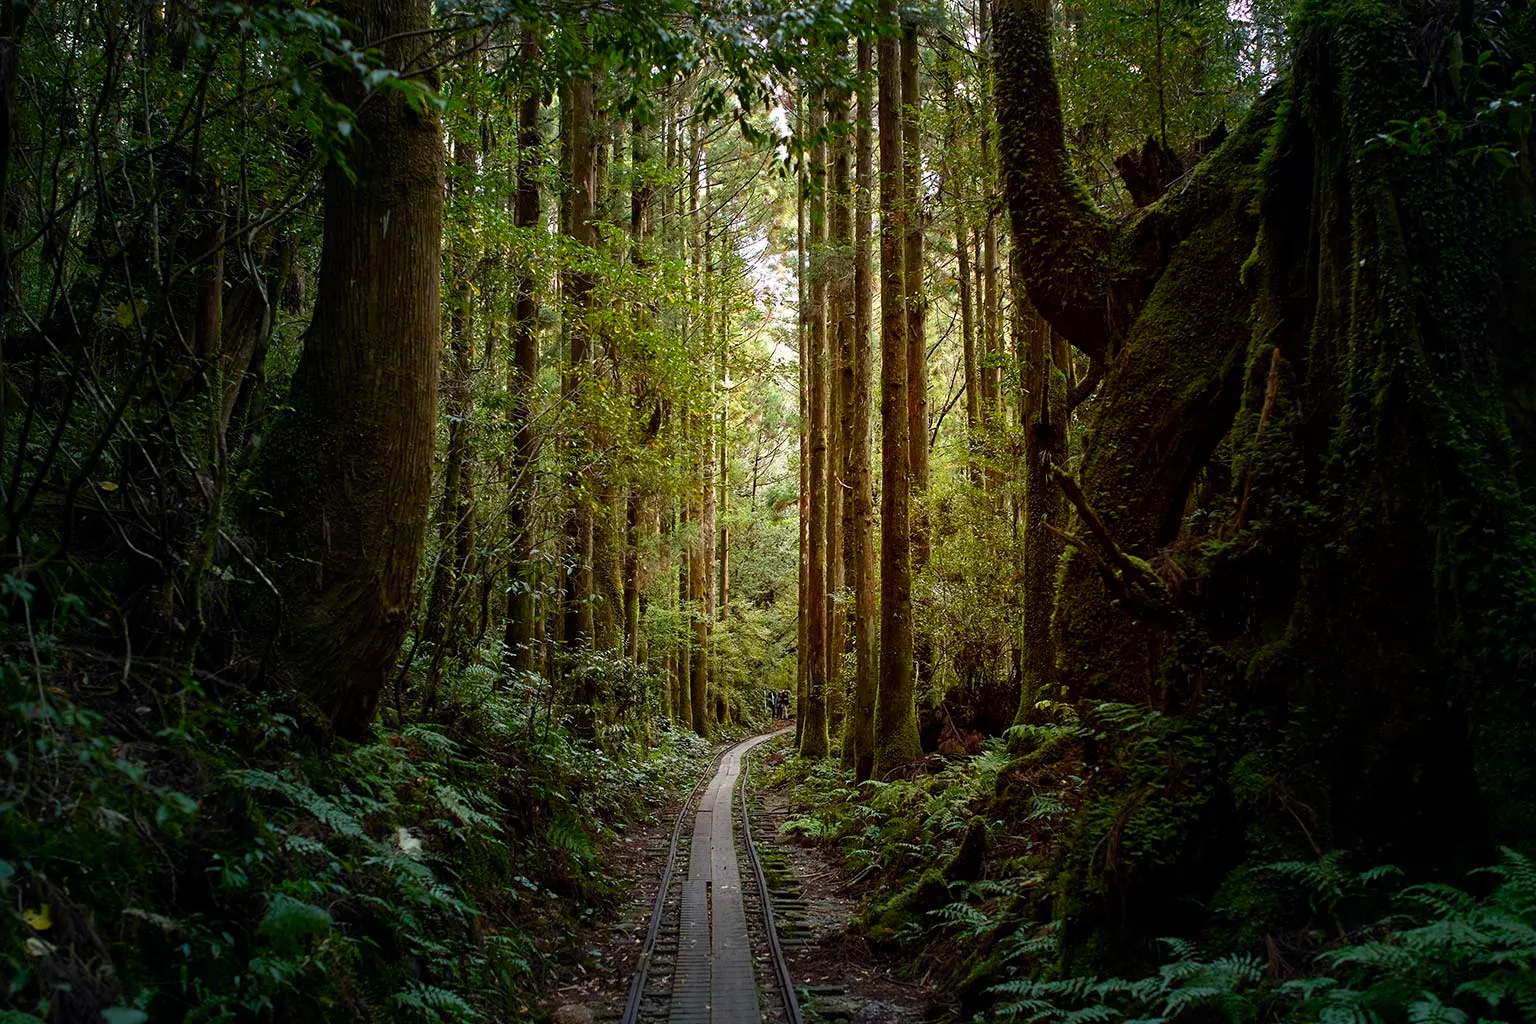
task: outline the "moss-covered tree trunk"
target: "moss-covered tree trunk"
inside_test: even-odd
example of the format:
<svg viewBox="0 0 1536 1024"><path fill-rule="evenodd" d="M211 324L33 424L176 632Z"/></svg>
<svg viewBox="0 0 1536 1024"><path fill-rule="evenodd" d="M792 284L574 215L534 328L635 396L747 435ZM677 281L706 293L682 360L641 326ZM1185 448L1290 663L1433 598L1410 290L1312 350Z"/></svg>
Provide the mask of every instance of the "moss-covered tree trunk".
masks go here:
<svg viewBox="0 0 1536 1024"><path fill-rule="evenodd" d="M873 773L879 777L921 756L914 702L914 661L911 582L910 493L910 421L907 397L908 389L904 259L906 220L903 192L902 101L898 39L885 33L878 40L880 245L882 484L881 489L880 644L874 744ZM894 18L894 8L889 1L881 8L886 19Z"/></svg>
<svg viewBox="0 0 1536 1024"><path fill-rule="evenodd" d="M811 251L809 353L806 363L809 422L809 520L806 539L809 546L808 601L801 612L807 616L808 668L804 723L801 731L799 751L803 757L825 758L829 750L826 705L828 654L828 571L832 558L828 547L828 358L826 253L827 233L826 141L821 137L826 123L821 95L811 101L809 127L814 143L810 159L811 181L808 206L809 246Z"/></svg>
<svg viewBox="0 0 1536 1024"><path fill-rule="evenodd" d="M254 513L281 595L279 639L270 647L277 668L343 731L356 732L370 721L410 619L427 518L435 424L440 312L443 149L439 122L430 109L419 110L398 90L366 95L357 74L338 69L327 78L333 97L353 109L359 127L345 163L328 165L324 178L324 232L315 308L284 415L261 454L257 475L266 496ZM423 59L418 37L431 26L431 7L425 0L360 0L340 12L357 27L359 44L378 45L385 62L409 74L421 72L410 62Z"/></svg>
<svg viewBox="0 0 1536 1024"><path fill-rule="evenodd" d="M1055 603L1057 569L1064 544L1055 530L1065 529L1064 501L1050 470L1067 465L1067 379L1054 357L1050 327L1029 304L1027 295L1014 296L1026 322L1027 334L1022 371L1021 421L1024 445L1023 549L1021 614L1023 623L1018 645L1019 687L1016 723L1030 720L1037 701L1060 698L1056 688L1056 644L1051 622Z"/></svg>
<svg viewBox="0 0 1536 1024"><path fill-rule="evenodd" d="M848 495L847 450L853 427L853 407L851 363L855 322L852 261L853 219L851 180L851 139L848 127L850 90L838 87L829 96L829 122L833 134L829 157L829 233L825 265L828 278L828 431L827 585L829 596L828 621L826 715L830 735L839 735L844 715L842 668L847 644L847 606L842 594L851 574L844 537L850 500Z"/></svg>
<svg viewBox="0 0 1536 1024"><path fill-rule="evenodd" d="M850 415L845 451L848 495L844 534L846 571L854 588L854 673L851 702L845 721L843 760L861 782L873 771L874 718L877 688L876 641L876 607L871 443L872 385L873 359L870 337L872 315L871 262L873 155L873 131L872 42L862 36L857 43L859 93L855 145L855 206L853 256L853 322L850 359L844 367L844 395Z"/></svg>
<svg viewBox="0 0 1536 1024"><path fill-rule="evenodd" d="M1509 146L1499 127L1480 119L1460 143L1434 136L1421 148L1391 142L1395 126L1446 116L1469 124L1511 80L1495 69L1473 90L1458 89L1442 56L1448 46L1478 53L1495 31L1515 67L1536 53L1527 23L1491 25L1465 10L1454 35L1433 9L1319 0L1303 7L1287 77L1176 190L1116 223L1095 209L1069 171L1050 50L1051 12L1046 0L1008 0L997 7L997 102L1011 221L1031 301L1078 349L1110 362L1076 478L1060 481L1079 511L1055 606L1060 682L1088 714L1099 699L1156 706L1192 727L1216 719L1249 730L1243 752L1213 749L1148 791L1105 773L1085 798L1094 807L1071 846L1069 946L1088 949L1088 935L1148 933L1176 899L1203 899L1241 858L1344 846L1368 864L1392 861L1413 871L1450 876L1488 856L1488 840L1531 841L1532 705L1523 698L1536 602L1530 512L1517 471L1531 438L1506 411L1529 380L1531 247L1532 179L1472 160L1472 145ZM1191 510L1191 485L1204 469L1233 479L1231 497ZM1146 798L1161 802L1156 824L1136 808ZM1093 940L1098 956L1125 947ZM1117 822L1112 840L1095 822Z"/></svg>

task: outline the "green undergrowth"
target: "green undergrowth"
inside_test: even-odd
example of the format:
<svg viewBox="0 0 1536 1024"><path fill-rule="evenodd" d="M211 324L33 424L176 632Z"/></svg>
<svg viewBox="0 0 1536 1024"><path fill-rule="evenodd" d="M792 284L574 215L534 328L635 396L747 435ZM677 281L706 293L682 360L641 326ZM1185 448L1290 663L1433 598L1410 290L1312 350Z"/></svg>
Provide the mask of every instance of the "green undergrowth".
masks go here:
<svg viewBox="0 0 1536 1024"><path fill-rule="evenodd" d="M1304 953L1280 948L1273 940L1257 949L1212 949L1177 939L1163 939L1172 960L1157 971L1133 978L1077 976L1061 979L1018 977L990 989L1000 1002L981 1019L1038 1024L1134 1021L1138 1024L1206 1020L1244 1024L1255 1021L1337 1024L1470 1024L1474 1021L1536 1021L1536 862L1506 849L1498 866L1476 873L1465 888L1443 884L1400 885L1387 896L1389 911L1378 920L1341 934L1317 950ZM1302 886L1320 907L1338 910L1342 880L1361 893L1395 878L1395 870L1378 868L1354 876L1340 868L1336 855L1310 864L1284 863L1268 867ZM1006 940L1010 959L1026 960L1054 942L1051 927L1018 930Z"/></svg>
<svg viewBox="0 0 1536 1024"><path fill-rule="evenodd" d="M1057 724L1017 727L975 756L928 760L911 778L856 784L831 761L785 760L761 784L789 789L794 813L781 827L786 834L837 847L865 888L864 913L855 926L874 946L900 951L902 961L958 996L962 1019L1059 1024L1185 1021L1453 1024L1536 1020L1536 865L1514 850L1460 885L1416 884L1391 867L1360 868L1339 850L1277 859L1258 831L1243 863L1211 879L1204 894L1170 892L1166 937L1090 963L1073 948L1099 941L1081 915L1085 892L1112 893L1116 871L1147 870L1190 855L1178 841L1180 808L1210 797L1211 788L1253 790L1254 757L1232 759L1207 745L1199 729L1121 705L1104 705L1078 718L1055 709Z"/></svg>
<svg viewBox="0 0 1536 1024"><path fill-rule="evenodd" d="M336 739L285 697L219 690L213 681L154 677L149 667L92 661L88 652L43 644L10 650L0 669L0 901L0 1022L316 1020L460 1021L530 1019L538 1014L533 997L580 923L602 912L618 895L600 867L602 847L699 766L708 746L684 732L660 733L650 750L627 734L577 743L535 680L508 686L487 668L457 673L432 720L379 729L363 743Z"/></svg>

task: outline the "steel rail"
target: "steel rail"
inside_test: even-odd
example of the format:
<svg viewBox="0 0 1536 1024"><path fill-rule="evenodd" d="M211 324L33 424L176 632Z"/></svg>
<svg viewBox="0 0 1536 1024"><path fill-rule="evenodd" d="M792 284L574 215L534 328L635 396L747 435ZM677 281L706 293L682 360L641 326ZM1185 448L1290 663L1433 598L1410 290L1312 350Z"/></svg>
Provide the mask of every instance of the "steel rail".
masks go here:
<svg viewBox="0 0 1536 1024"><path fill-rule="evenodd" d="M772 901L756 846L752 837L747 796L747 786L750 773L752 750L744 755L742 771L737 783L744 843L759 895L766 935L775 974L778 980L789 1024L803 1024L803 1019L786 958L779 940L772 908Z"/></svg>
<svg viewBox="0 0 1536 1024"><path fill-rule="evenodd" d="M701 792L715 776L720 762L729 748L725 748L716 754L683 803L676 820L669 845L668 855L644 941L620 1024L637 1024L641 1004L643 1000L649 966L654 953L672 879L676 866L677 854L683 829L688 820Z"/></svg>

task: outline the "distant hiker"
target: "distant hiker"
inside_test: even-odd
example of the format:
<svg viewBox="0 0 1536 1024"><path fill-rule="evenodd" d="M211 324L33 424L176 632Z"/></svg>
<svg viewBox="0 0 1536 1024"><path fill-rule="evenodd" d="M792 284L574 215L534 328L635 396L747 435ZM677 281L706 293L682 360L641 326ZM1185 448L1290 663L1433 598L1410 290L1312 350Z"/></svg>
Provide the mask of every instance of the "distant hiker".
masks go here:
<svg viewBox="0 0 1536 1024"><path fill-rule="evenodd" d="M779 700L782 718L786 718L790 717L790 693L788 689L782 689L779 694Z"/></svg>
<svg viewBox="0 0 1536 1024"><path fill-rule="evenodd" d="M778 717L778 695L775 691L770 691L766 694L765 701L767 711L771 719L776 719Z"/></svg>

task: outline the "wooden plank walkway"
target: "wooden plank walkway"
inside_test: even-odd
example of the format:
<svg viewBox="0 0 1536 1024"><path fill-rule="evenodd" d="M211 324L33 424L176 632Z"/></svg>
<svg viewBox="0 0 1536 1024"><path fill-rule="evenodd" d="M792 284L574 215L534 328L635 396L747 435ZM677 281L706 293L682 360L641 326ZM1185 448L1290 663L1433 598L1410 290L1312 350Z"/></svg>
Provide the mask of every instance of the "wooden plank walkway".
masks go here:
<svg viewBox="0 0 1536 1024"><path fill-rule="evenodd" d="M718 771L701 798L695 821L687 877L683 884L678 955L673 981L670 1024L760 1024L761 1016L734 839L732 795L747 752L778 733L749 738L725 753Z"/></svg>

